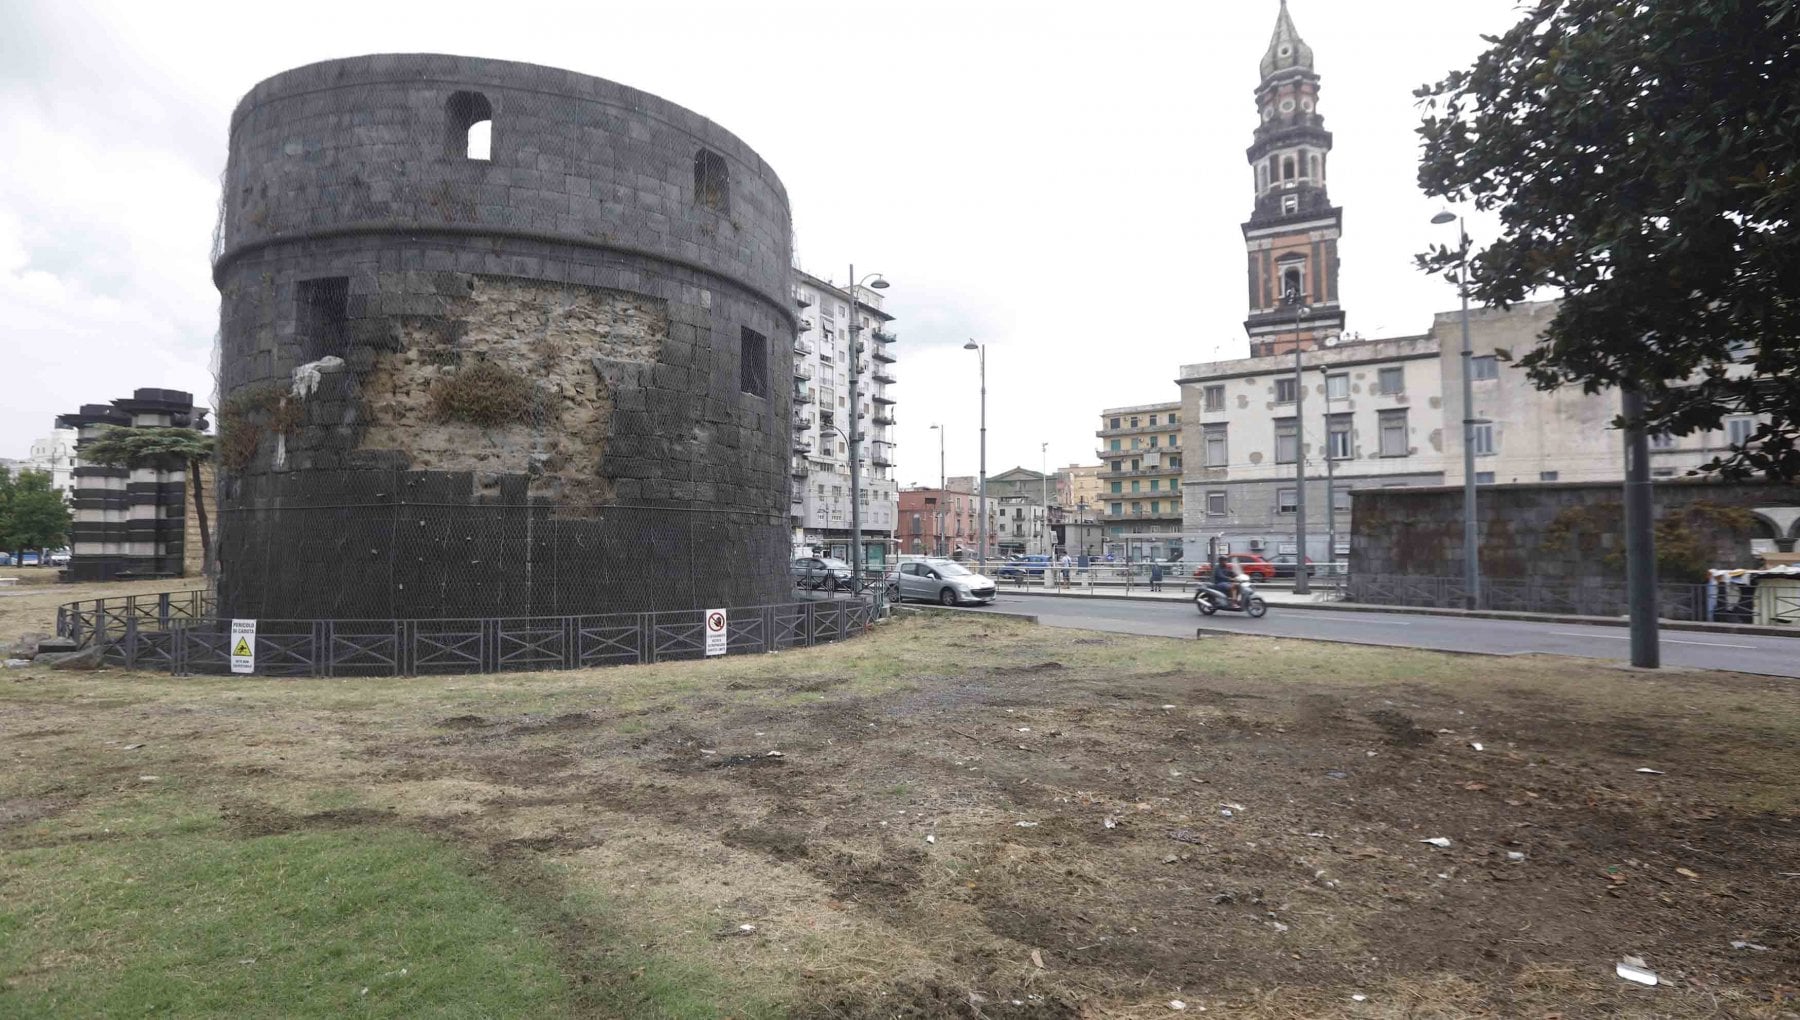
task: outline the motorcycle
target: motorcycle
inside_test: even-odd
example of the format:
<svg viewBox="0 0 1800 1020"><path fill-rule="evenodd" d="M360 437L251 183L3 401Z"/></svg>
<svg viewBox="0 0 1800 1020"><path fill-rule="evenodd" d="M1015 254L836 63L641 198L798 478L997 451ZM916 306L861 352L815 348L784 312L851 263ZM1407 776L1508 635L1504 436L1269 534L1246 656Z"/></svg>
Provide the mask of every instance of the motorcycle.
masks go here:
<svg viewBox="0 0 1800 1020"><path fill-rule="evenodd" d="M1261 597L1255 594L1255 587L1248 577L1240 575L1238 582L1238 600L1234 603L1226 591L1211 584L1204 584L1197 591L1195 597L1196 607L1203 616L1211 616L1220 611L1242 612L1253 618L1260 618L1267 613L1267 605Z"/></svg>

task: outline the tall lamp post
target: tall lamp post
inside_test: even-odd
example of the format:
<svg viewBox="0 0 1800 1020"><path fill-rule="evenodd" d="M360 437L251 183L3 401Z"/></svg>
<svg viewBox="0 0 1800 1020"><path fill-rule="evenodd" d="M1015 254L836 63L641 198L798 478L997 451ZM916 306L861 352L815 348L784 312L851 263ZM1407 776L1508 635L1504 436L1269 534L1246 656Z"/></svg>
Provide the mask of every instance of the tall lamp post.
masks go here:
<svg viewBox="0 0 1800 1020"><path fill-rule="evenodd" d="M1463 219L1446 209L1434 215L1431 221L1435 226L1457 222L1459 234L1459 259L1458 284L1461 306L1461 372L1464 488L1463 525L1465 608L1473 610L1479 607L1479 556L1477 518L1474 429L1476 422L1472 400L1472 353L1469 312L1468 265L1470 242Z"/></svg>
<svg viewBox="0 0 1800 1020"><path fill-rule="evenodd" d="M1053 545L1050 538L1048 490L1047 457L1047 442L1040 444L1040 470L1043 510L1041 532L1044 552L1053 556L1054 552Z"/></svg>
<svg viewBox="0 0 1800 1020"><path fill-rule="evenodd" d="M1298 289L1289 289L1282 300L1294 309L1294 365L1295 411L1294 446L1296 478L1295 528L1297 549L1294 573L1294 593L1298 595L1310 594L1310 586L1306 566L1307 555L1305 462L1303 436L1303 408L1305 387L1302 363L1301 322L1309 311Z"/></svg>
<svg viewBox="0 0 1800 1020"><path fill-rule="evenodd" d="M946 513L944 506L947 499L946 484L944 443L946 430L942 424L933 423L930 428L938 432L940 439L940 483L938 493L939 510L936 523L937 531L937 554L941 557L946 555L943 532Z"/></svg>
<svg viewBox="0 0 1800 1020"><path fill-rule="evenodd" d="M1319 366L1324 386L1324 425L1326 473L1326 518L1328 535L1327 568L1329 575L1335 575L1336 522L1335 517L1335 455L1331 418L1330 364ZM1303 561L1297 569L1305 569ZM1327 344L1332 342L1328 337Z"/></svg>
<svg viewBox="0 0 1800 1020"><path fill-rule="evenodd" d="M978 497L978 573L985 574L985 558L987 550L987 531L988 527L986 481L986 428L985 419L986 397L985 374L985 344L977 344L971 337L963 349L978 351L980 380L980 443Z"/></svg>
<svg viewBox="0 0 1800 1020"><path fill-rule="evenodd" d="M849 444L852 532L851 560L852 574L852 591L860 594L864 555L862 546L860 444L862 433L859 386L862 370L858 289L861 285L852 263L849 267L850 322L849 327L850 366L848 396L851 422ZM875 289L885 289L890 285L878 272L863 278L871 281L868 285Z"/></svg>

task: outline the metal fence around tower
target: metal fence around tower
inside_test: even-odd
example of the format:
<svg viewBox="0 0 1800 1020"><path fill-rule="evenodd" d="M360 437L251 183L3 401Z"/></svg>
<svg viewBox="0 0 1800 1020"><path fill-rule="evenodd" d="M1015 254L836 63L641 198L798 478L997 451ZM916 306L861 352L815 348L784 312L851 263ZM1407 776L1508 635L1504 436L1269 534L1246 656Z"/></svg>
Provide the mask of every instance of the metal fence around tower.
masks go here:
<svg viewBox="0 0 1800 1020"><path fill-rule="evenodd" d="M542 671L708 658L706 621L715 608L592 615L456 619L256 620L254 659L256 675L288 677L362 677ZM99 644L106 665L187 675L232 673L232 619L211 615L212 601L206 592L192 591L71 603L58 608L58 632L85 646ZM824 595L799 601L725 609L725 654L754 654L833 643L865 634L890 612L885 590L875 586L861 597Z"/></svg>

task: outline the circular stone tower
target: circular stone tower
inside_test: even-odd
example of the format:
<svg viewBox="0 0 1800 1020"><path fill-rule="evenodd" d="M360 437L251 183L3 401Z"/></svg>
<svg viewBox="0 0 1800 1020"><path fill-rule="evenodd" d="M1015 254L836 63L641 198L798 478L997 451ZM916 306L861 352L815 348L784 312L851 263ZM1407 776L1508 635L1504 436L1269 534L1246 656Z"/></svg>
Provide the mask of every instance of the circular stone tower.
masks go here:
<svg viewBox="0 0 1800 1020"><path fill-rule="evenodd" d="M772 170L740 139L695 113L621 84L544 66L444 55L379 55L309 64L256 85L234 111L213 274L221 295L219 612L232 617L406 619L573 615L766 604L787 599L791 365L796 322L790 282L791 224L786 192Z"/></svg>

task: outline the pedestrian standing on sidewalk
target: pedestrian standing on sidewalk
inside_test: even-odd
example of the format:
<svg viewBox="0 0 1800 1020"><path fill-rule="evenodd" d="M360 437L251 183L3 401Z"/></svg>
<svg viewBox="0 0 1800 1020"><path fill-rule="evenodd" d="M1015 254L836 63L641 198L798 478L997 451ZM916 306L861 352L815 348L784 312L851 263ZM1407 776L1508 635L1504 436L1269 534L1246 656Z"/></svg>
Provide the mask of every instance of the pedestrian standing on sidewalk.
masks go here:
<svg viewBox="0 0 1800 1020"><path fill-rule="evenodd" d="M1059 561L1061 582L1060 588L1067 590L1071 585L1073 561L1067 551L1065 550Z"/></svg>
<svg viewBox="0 0 1800 1020"><path fill-rule="evenodd" d="M1162 584L1164 576L1164 568L1160 561L1153 561L1150 570L1150 591L1159 593L1162 589Z"/></svg>

